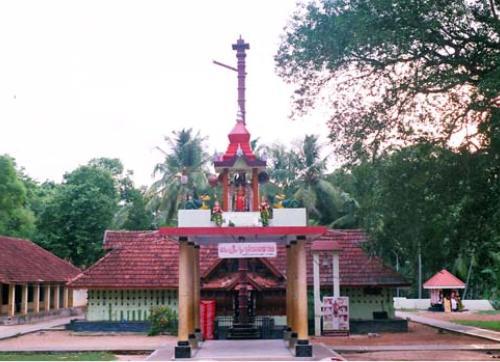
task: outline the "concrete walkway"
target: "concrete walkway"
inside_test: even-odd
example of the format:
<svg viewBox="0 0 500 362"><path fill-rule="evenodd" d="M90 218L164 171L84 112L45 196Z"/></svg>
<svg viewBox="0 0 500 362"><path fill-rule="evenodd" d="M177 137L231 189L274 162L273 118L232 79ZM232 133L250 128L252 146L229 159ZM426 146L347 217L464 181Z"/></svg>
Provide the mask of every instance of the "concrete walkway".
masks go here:
<svg viewBox="0 0 500 362"><path fill-rule="evenodd" d="M341 356L337 354L323 344L313 344L313 358L296 358L288 348L284 341L279 339L273 340L213 340L204 342L198 350L194 354L192 358L186 360L199 361L270 361L282 361L301 360L306 361L331 360L344 360ZM159 361L174 360L173 355L174 349L172 345L171 347L161 348L157 350L148 357L146 361Z"/></svg>
<svg viewBox="0 0 500 362"><path fill-rule="evenodd" d="M0 326L0 340L14 337L38 331L50 329L55 327L64 325L70 323L71 320L80 317L78 316L70 316L72 317L59 318L31 324L12 325L6 326Z"/></svg>
<svg viewBox="0 0 500 362"><path fill-rule="evenodd" d="M426 344L404 345L390 345L368 346L359 345L357 346L335 345L330 345L329 347L340 353L353 352L369 352L392 351L445 351L449 350L472 351L500 351L500 343L498 344L467 344L463 345L443 344Z"/></svg>
<svg viewBox="0 0 500 362"><path fill-rule="evenodd" d="M408 319L414 322L424 324L429 326L446 330L454 332L461 333L472 336L492 340L500 343L500 332L489 330L479 328L471 326L467 326L454 323L437 319L419 316L417 314L409 312L396 311L396 316L404 319Z"/></svg>

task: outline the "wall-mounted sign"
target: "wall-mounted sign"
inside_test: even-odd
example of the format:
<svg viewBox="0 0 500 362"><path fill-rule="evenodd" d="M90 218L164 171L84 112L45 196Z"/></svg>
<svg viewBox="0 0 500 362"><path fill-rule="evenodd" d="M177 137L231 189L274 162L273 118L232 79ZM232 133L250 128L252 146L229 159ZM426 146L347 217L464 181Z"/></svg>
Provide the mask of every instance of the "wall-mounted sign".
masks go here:
<svg viewBox="0 0 500 362"><path fill-rule="evenodd" d="M322 307L323 315L323 328L324 332L349 332L349 301L348 297L323 297L323 303Z"/></svg>
<svg viewBox="0 0 500 362"><path fill-rule="evenodd" d="M276 243L272 242L257 242L253 243L218 243L218 258L243 258L266 257L277 257L277 247Z"/></svg>

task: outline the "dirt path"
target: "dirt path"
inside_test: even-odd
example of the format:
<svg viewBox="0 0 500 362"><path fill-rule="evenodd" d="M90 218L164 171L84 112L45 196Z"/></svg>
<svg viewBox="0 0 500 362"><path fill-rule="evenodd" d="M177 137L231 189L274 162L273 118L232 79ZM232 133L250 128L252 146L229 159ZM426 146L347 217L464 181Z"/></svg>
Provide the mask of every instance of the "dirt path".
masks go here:
<svg viewBox="0 0 500 362"><path fill-rule="evenodd" d="M449 332L439 332L437 329L417 323L409 322L408 325L409 329L407 333L380 333L379 336L372 338L367 335L352 335L348 337L312 337L313 340L321 342L331 346L341 345L344 346L355 346L359 345L374 346L402 344L413 344L417 345L424 344L448 344L455 345L478 344L494 344L498 342Z"/></svg>
<svg viewBox="0 0 500 362"><path fill-rule="evenodd" d="M405 351L403 352L382 352L360 353L350 353L342 354L343 357L350 361L487 361L498 360L500 357L497 353L493 353L470 351Z"/></svg>

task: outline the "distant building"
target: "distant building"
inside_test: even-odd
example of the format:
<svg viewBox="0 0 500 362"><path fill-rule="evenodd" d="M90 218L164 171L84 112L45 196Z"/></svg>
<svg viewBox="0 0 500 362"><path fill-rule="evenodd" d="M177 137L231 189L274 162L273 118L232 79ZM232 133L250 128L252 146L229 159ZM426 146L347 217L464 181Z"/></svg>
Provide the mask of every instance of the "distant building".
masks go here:
<svg viewBox="0 0 500 362"><path fill-rule="evenodd" d="M177 310L178 269L179 249L178 242L161 235L158 231L107 231L104 238L104 247L108 252L102 259L76 277L68 286L75 288L88 288L87 320L92 321L146 321L152 306L167 305ZM330 230L320 240L337 243L340 247L340 294L350 298L350 318L354 320L374 320L374 313L387 313L387 318L394 318L392 297L394 288L408 285L407 281L398 273L383 264L381 259L368 255L361 247L367 237L361 230ZM279 246L277 258L257 258L249 260L248 282L253 309L249 312L257 316L271 316L277 325L286 325L285 291L286 265L285 246ZM238 264L236 259L219 259L217 255L217 245L200 246L201 298L216 299L216 316L233 316L237 302L239 285ZM321 295L333 295L332 259L328 252L320 252L321 283ZM307 258L309 298L312 304L313 267L310 241L306 246Z"/></svg>
<svg viewBox="0 0 500 362"><path fill-rule="evenodd" d="M79 274L81 270L68 262L61 259L30 241L16 238L0 236L0 322L18 317L51 315L64 308L69 308L73 306L73 291L66 287L67 282Z"/></svg>

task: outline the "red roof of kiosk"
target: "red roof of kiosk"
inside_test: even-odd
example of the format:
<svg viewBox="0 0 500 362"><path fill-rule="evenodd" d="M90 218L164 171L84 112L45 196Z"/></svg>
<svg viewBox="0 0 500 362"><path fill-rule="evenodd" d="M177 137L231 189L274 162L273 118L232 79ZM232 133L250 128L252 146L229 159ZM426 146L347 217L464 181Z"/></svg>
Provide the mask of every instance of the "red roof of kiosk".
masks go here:
<svg viewBox="0 0 500 362"><path fill-rule="evenodd" d="M214 162L214 167L231 167L239 157L243 158L249 166L260 167L265 167L267 162L257 159L250 145L250 134L241 120L238 120L228 136L229 140L229 144L226 151L220 160Z"/></svg>
<svg viewBox="0 0 500 362"><path fill-rule="evenodd" d="M465 283L456 277L445 269L443 269L428 280L422 285L426 289L461 289L465 288Z"/></svg>

